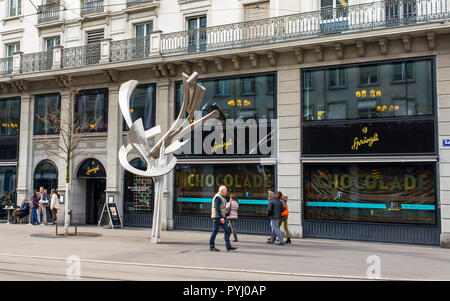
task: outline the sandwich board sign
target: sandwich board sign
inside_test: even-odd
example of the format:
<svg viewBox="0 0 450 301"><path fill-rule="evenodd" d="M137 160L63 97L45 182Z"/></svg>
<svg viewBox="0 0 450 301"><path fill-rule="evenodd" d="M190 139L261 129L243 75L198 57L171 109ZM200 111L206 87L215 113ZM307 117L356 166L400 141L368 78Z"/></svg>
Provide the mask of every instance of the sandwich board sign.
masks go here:
<svg viewBox="0 0 450 301"><path fill-rule="evenodd" d="M102 213L99 220L98 225L100 226L101 221L105 210L107 210L110 223L113 229L118 227L122 227L122 223L118 210L116 203L114 201L114 196L109 196L108 200L104 205Z"/></svg>

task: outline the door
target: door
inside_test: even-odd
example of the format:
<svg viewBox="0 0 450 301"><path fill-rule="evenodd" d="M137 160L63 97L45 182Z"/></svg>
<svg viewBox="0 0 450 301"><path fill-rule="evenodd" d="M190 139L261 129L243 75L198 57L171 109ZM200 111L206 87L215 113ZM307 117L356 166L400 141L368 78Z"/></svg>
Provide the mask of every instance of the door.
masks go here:
<svg viewBox="0 0 450 301"><path fill-rule="evenodd" d="M86 224L90 225L94 224L98 224L98 221L102 212L102 211L106 196L105 192L106 186L106 179L87 179L86 182Z"/></svg>

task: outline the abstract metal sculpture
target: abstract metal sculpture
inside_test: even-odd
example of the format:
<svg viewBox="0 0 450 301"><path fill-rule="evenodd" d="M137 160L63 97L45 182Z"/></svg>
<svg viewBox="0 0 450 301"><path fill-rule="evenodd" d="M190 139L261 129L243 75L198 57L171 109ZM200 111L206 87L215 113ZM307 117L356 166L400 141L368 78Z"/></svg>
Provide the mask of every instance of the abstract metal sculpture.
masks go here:
<svg viewBox="0 0 450 301"><path fill-rule="evenodd" d="M122 114L129 128L127 136L128 145L120 147L119 154L119 160L123 168L133 174L153 178L155 185L155 201L153 210L152 243L157 244L160 237L161 221L161 204L163 197L163 191L165 180L165 176L172 171L176 164L177 160L173 153L179 149L190 140L188 139L182 142L178 141L193 129L209 119L219 117L219 111L215 110L195 122L190 122L194 117L194 113L199 107L207 90L197 82L199 73L195 72L190 76L184 73L182 74L183 80L184 92L183 103L179 115L170 128L156 143L151 149L147 140L161 133L161 129L159 125L145 131L141 117L133 122L131 118L130 109L130 99L132 94L138 83L137 81L131 80L121 85L119 92L119 103ZM132 150L136 150L147 166L147 170L140 170L131 166L128 160L128 155ZM169 155L171 157L170 161L168 162Z"/></svg>

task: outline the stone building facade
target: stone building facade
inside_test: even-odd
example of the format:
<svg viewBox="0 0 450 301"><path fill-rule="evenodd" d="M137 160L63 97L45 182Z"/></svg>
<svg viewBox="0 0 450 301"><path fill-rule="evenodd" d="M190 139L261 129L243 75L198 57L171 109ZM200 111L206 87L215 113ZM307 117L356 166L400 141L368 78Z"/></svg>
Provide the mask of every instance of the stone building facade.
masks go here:
<svg viewBox="0 0 450 301"><path fill-rule="evenodd" d="M168 176L163 205L163 230L184 229L209 230L208 199L218 184L228 184L239 194L242 210L239 226L242 232L266 234L270 229L265 214L266 188L274 187L289 196L289 228L295 238L312 237L415 243L448 246L450 229L449 194L450 138L448 112L450 108L450 4L447 0L313 1L307 7L300 1L226 1L172 1L128 1L129 5L114 5L115 1L86 1L82 15L75 17L69 4L61 3L61 14L51 20L38 21L29 32L20 16L4 18L3 23L8 30L0 31L4 52L0 81L0 102L6 102L4 118L12 118L14 109L19 111L17 123L1 119L3 124L18 124L16 132L6 132L0 138L12 149L17 148L17 156L2 156L3 190L17 191L16 199L29 196L36 185L56 185L60 192L65 192L65 166L62 160L46 152L47 145L63 144L60 133L38 134L35 116L40 105L60 102L62 117L90 112L105 121L103 128L89 133L79 146L79 154L71 164L73 213L77 219L88 224L96 224L101 206L108 197L114 196L126 226L150 227L152 214L152 180L134 177L126 173L118 162L118 151L126 142L126 132L118 102L120 84L132 79L139 80L141 90L136 92L136 118L147 116L148 126L161 125L162 133L168 129L179 110L181 73L199 72L201 81L211 93L204 101L205 106L215 104L231 119L250 118L276 120L275 152L270 155L180 155L176 170ZM17 40L24 44L35 41L7 59L9 42ZM55 33L60 35L59 42L48 49L34 47ZM61 84L70 76L79 96L71 98L72 92ZM89 171L89 166L98 167L105 176L98 177ZM133 159L137 167L141 163L136 155ZM352 150L356 137L360 144ZM14 99L19 99L20 105L15 107Z"/></svg>

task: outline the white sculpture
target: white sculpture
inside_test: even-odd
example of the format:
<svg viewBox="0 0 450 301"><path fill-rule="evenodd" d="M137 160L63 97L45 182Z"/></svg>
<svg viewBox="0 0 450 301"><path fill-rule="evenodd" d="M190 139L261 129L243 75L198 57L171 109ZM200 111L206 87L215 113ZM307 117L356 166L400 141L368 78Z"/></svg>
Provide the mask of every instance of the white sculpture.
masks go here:
<svg viewBox="0 0 450 301"><path fill-rule="evenodd" d="M219 112L215 110L199 120L191 123L190 120L194 119L194 113L199 107L203 99L206 89L197 82L199 73L195 72L190 76L182 72L184 91L183 103L179 115L170 128L157 142L151 149L148 143L149 139L161 133L161 129L159 125L145 131L141 117L132 123L130 111L130 99L132 94L139 82L131 80L121 85L119 92L119 104L124 118L129 128L127 136L128 145L120 147L119 154L119 160L122 166L129 172L136 175L144 176L153 178L155 185L155 192L153 212L152 239L152 243L157 244L160 237L161 221L161 204L163 197L163 190L166 176L175 167L177 160L173 153L189 141L180 142L179 140L194 128L200 125L205 121L219 116ZM133 149L137 151L147 166L147 170L140 170L131 166L128 160L128 155ZM172 157L168 163L166 162L170 155Z"/></svg>

